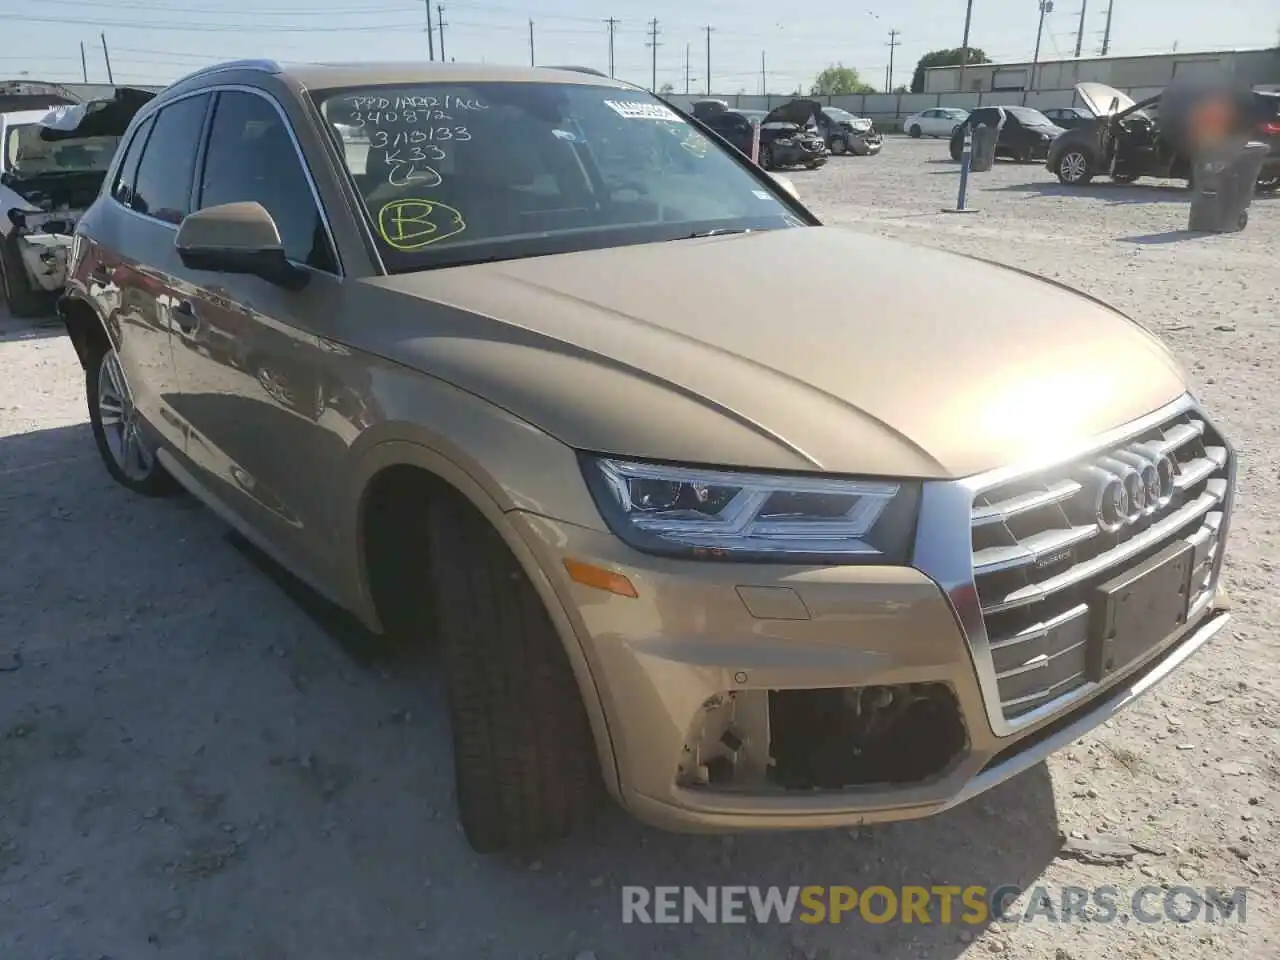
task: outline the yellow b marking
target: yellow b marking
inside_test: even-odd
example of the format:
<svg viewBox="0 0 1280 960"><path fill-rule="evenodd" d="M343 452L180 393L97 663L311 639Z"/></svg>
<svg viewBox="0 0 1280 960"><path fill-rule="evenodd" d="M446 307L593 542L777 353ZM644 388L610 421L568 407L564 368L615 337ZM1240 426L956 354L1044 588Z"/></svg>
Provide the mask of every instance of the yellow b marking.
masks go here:
<svg viewBox="0 0 1280 960"><path fill-rule="evenodd" d="M413 251L457 234L467 228L461 212L441 202L418 199L398 199L385 204L378 213L379 233L387 244L396 250Z"/></svg>

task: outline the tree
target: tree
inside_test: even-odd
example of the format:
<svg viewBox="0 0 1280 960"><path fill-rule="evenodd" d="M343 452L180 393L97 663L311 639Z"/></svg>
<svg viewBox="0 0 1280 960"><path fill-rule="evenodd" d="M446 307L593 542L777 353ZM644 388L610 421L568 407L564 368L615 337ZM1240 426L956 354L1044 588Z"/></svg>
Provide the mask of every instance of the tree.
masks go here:
<svg viewBox="0 0 1280 960"><path fill-rule="evenodd" d="M811 96L826 95L841 95L874 93L874 87L862 82L856 69L838 63L828 67L818 74L810 90Z"/></svg>
<svg viewBox="0 0 1280 960"><path fill-rule="evenodd" d="M674 88L673 84L669 82L666 82L662 84L657 92L662 96L667 96L674 93Z"/></svg>
<svg viewBox="0 0 1280 960"><path fill-rule="evenodd" d="M922 56L915 69L910 88L912 93L925 93L925 70L932 67L957 66L961 64L963 48L952 48L932 51ZM991 63L990 59L982 49L969 47L968 65Z"/></svg>

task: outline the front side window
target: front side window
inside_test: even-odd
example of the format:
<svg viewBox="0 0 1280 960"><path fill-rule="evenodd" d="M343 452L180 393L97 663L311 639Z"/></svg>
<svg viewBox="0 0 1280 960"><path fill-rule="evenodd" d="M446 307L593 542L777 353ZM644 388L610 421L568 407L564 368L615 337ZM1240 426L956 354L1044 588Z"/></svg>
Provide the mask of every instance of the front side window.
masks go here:
<svg viewBox="0 0 1280 960"><path fill-rule="evenodd" d="M604 84L479 82L470 84L427 84L320 91L313 95L326 122L359 130L358 136L335 137L387 266L393 272L689 237L714 230L763 230L803 225L774 184L754 177L733 156L649 93Z"/></svg>
<svg viewBox="0 0 1280 960"><path fill-rule="evenodd" d="M287 258L321 270L336 272L336 266L321 216L292 137L276 107L262 96L240 91L224 91L217 96L198 193L199 208L235 202L256 201L264 207L276 223Z"/></svg>
<svg viewBox="0 0 1280 960"><path fill-rule="evenodd" d="M130 204L135 211L177 225L189 212L189 201L197 151L209 98L207 93L180 100L162 108L156 115L139 163Z"/></svg>

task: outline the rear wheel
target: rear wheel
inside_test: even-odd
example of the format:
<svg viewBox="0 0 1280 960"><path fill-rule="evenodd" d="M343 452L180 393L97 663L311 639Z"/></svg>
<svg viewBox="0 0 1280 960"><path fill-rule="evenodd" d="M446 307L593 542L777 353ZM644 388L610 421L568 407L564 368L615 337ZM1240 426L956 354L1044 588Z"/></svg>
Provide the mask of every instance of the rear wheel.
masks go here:
<svg viewBox="0 0 1280 960"><path fill-rule="evenodd" d="M599 767L589 723L566 652L536 590L500 536L476 510L456 496L443 496L431 505L429 541L437 607L439 638L452 726L457 797L460 819L470 845L480 853L520 848L563 837L592 813L601 797Z"/></svg>
<svg viewBox="0 0 1280 960"><path fill-rule="evenodd" d="M1088 156L1082 151L1074 149L1069 149L1060 156L1057 162L1055 172L1061 183L1074 186L1087 184L1092 178L1094 173Z"/></svg>
<svg viewBox="0 0 1280 960"><path fill-rule="evenodd" d="M922 128L917 124L913 124L908 131L910 137L918 139L922 136Z"/></svg>
<svg viewBox="0 0 1280 960"><path fill-rule="evenodd" d="M144 433L135 405L133 392L126 378L117 352L106 340L105 334L93 337L87 352L86 387L91 427L98 450L109 473L117 482L134 492L147 496L163 496L176 491L177 485L158 461L154 447Z"/></svg>

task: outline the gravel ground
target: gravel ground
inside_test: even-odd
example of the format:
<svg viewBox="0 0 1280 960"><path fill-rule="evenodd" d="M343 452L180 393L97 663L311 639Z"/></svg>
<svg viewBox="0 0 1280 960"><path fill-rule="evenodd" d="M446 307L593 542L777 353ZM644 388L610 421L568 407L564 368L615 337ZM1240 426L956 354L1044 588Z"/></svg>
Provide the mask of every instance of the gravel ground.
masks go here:
<svg viewBox="0 0 1280 960"><path fill-rule="evenodd" d="M834 159L824 170L793 175L802 195L829 222L1023 265L1111 300L1166 338L1192 371L1204 399L1237 443L1243 468L1226 578L1238 619L1163 688L1084 741L972 804L925 822L864 831L731 838L670 836L646 829L611 809L586 833L532 861L473 856L455 824L446 719L430 664L369 656L358 631L237 544L210 514L183 498L159 503L133 498L109 482L91 445L79 369L63 336L0 318L0 543L5 555L0 581L0 955L4 960L176 958L535 958L879 957L944 959L995 954L1028 959L1275 957L1277 950L1277 800L1280 783L1276 656L1280 419L1274 397L1280 330L1275 260L1280 234L1280 200L1259 200L1245 233L1214 238L1184 235L1188 194L1172 184L1061 190L1041 166L1004 164L973 180L971 217L941 215L958 183L943 142L891 138L877 159ZM1117 886L1124 897L1139 886L1250 887L1245 922L998 924L979 930L905 924L817 926L622 925L619 889L625 884L874 884L1041 885ZM1135 841L1145 852L1109 866L1063 855L1062 837ZM852 264L843 286L850 308L879 313L911 290L882 290Z"/></svg>

